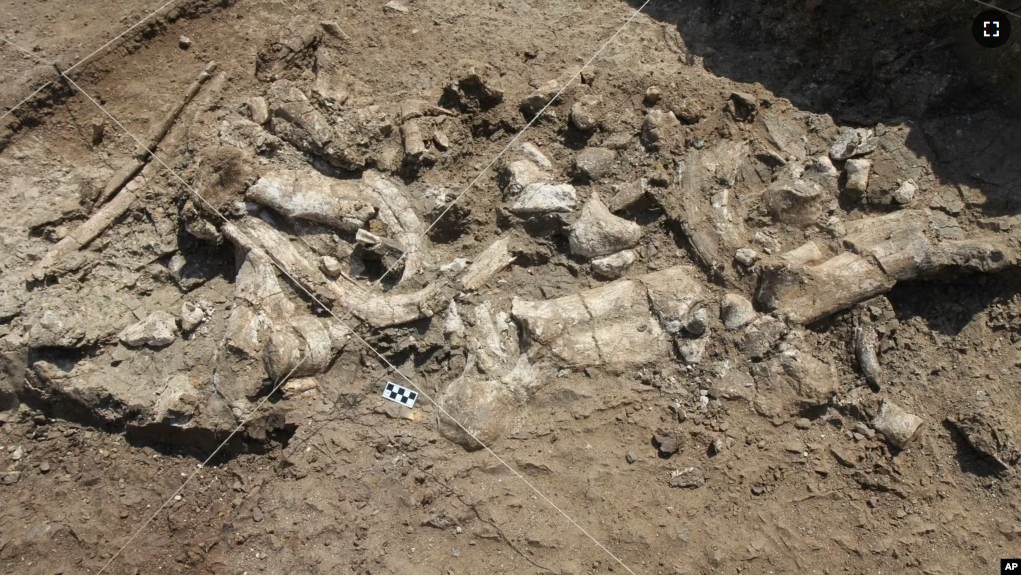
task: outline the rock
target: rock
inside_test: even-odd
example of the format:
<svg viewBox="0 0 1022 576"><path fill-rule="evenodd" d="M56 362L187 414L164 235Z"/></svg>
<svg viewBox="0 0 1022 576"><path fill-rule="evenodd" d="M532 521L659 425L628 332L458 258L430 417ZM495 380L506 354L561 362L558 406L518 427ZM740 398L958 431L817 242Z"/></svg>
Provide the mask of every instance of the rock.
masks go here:
<svg viewBox="0 0 1022 576"><path fill-rule="evenodd" d="M335 84L331 82L330 76L324 74L318 76L311 90L311 94L314 100L321 106L337 112L347 102L349 95L345 91L335 88Z"/></svg>
<svg viewBox="0 0 1022 576"><path fill-rule="evenodd" d="M590 258L608 255L637 246L642 234L642 228L637 224L613 215L594 193L583 208L579 217L570 230L569 243L572 254Z"/></svg>
<svg viewBox="0 0 1022 576"><path fill-rule="evenodd" d="M692 339L678 339L677 342L678 353L684 363L688 365L692 365L700 363L703 358L709 337Z"/></svg>
<svg viewBox="0 0 1022 576"><path fill-rule="evenodd" d="M11 459L15 461L21 460L24 455L24 450L21 446L17 446L11 454Z"/></svg>
<svg viewBox="0 0 1022 576"><path fill-rule="evenodd" d="M152 313L144 320L127 327L117 336L123 344L133 347L146 346L157 348L171 344L176 338L177 327L175 318L166 312L158 311Z"/></svg>
<svg viewBox="0 0 1022 576"><path fill-rule="evenodd" d="M563 213L573 211L577 205L576 189L570 184L557 185L545 183L529 184L510 208L510 212L518 216L527 216L551 213Z"/></svg>
<svg viewBox="0 0 1022 576"><path fill-rule="evenodd" d="M754 250L747 248L741 248L736 251L734 259L744 266L751 267L759 258L758 253Z"/></svg>
<svg viewBox="0 0 1022 576"><path fill-rule="evenodd" d="M697 488L705 484L705 474L701 468L690 467L683 470L672 472L671 478L668 484L672 487L683 488Z"/></svg>
<svg viewBox="0 0 1022 576"><path fill-rule="evenodd" d="M704 334L707 328L709 320L709 314L706 309L700 305L696 305L683 322L682 327L685 332L693 336L700 336Z"/></svg>
<svg viewBox="0 0 1022 576"><path fill-rule="evenodd" d="M521 145L521 149L524 154L537 165L544 170L552 170L553 166L549 159L533 144L529 142L526 142Z"/></svg>
<svg viewBox="0 0 1022 576"><path fill-rule="evenodd" d="M855 422L852 428L855 433L858 433L865 437L869 439L873 439L875 435L875 431L868 426L862 422Z"/></svg>
<svg viewBox="0 0 1022 576"><path fill-rule="evenodd" d="M811 426L811 422L808 418L802 417L795 421L794 425L796 429L803 430L808 430Z"/></svg>
<svg viewBox="0 0 1022 576"><path fill-rule="evenodd" d="M192 43L191 39L183 35L179 37L178 44L180 48L185 50L189 49Z"/></svg>
<svg viewBox="0 0 1022 576"><path fill-rule="evenodd" d="M751 323L756 319L757 315L751 302L743 296L736 294L727 294L722 298L720 307L721 311L721 319L724 325L725 329L731 331L739 329Z"/></svg>
<svg viewBox="0 0 1022 576"><path fill-rule="evenodd" d="M990 422L990 416L982 413L973 413L946 419L965 439L972 448L982 455L997 463L1004 470L1011 470L1017 465L1020 459L1020 453L1018 441L1014 435L1005 427L998 426Z"/></svg>
<svg viewBox="0 0 1022 576"><path fill-rule="evenodd" d="M403 14L408 12L409 10L405 5L397 0L391 0L384 5L384 10Z"/></svg>
<svg viewBox="0 0 1022 576"><path fill-rule="evenodd" d="M662 458L668 458L678 452L681 448L681 441L677 434L669 432L658 432L653 438L653 442L658 450L658 455Z"/></svg>
<svg viewBox="0 0 1022 576"><path fill-rule="evenodd" d="M4 485L11 485L16 484L19 480L22 472L16 471L11 471L13 472L8 472L0 476L0 482Z"/></svg>
<svg viewBox="0 0 1022 576"><path fill-rule="evenodd" d="M849 128L844 128L832 145L829 151L830 159L837 161L846 160L855 157L865 155L875 150L877 146L877 140L874 130L862 128L855 129Z"/></svg>
<svg viewBox="0 0 1022 576"><path fill-rule="evenodd" d="M190 332L196 329L206 318L206 314L202 307L186 300L182 302L182 305L180 318L182 331L186 332Z"/></svg>
<svg viewBox="0 0 1022 576"><path fill-rule="evenodd" d="M755 96L747 93L739 92L732 92L726 110L737 120L743 122L752 122L755 118L758 108L758 103Z"/></svg>
<svg viewBox="0 0 1022 576"><path fill-rule="evenodd" d="M329 278L336 278L342 275L343 269L342 264L335 258L331 256L321 256L319 267Z"/></svg>
<svg viewBox="0 0 1022 576"><path fill-rule="evenodd" d="M648 106L654 106L660 101L662 97L662 93L659 87L654 85L647 88L647 89L644 95L644 103Z"/></svg>
<svg viewBox="0 0 1022 576"><path fill-rule="evenodd" d="M668 114L661 110L657 109L652 109L645 116L641 127L640 140L645 147L653 149L659 146L661 140L664 136L665 131L669 129L668 125L673 119Z"/></svg>
<svg viewBox="0 0 1022 576"><path fill-rule="evenodd" d="M599 119L594 110L600 103L600 99L592 96L586 96L581 100L573 104L570 110L569 119L573 127L582 132L590 132L596 129L599 123Z"/></svg>
<svg viewBox="0 0 1022 576"><path fill-rule="evenodd" d="M840 446L830 446L830 452L840 465L850 468L855 468L859 458L853 453Z"/></svg>
<svg viewBox="0 0 1022 576"><path fill-rule="evenodd" d="M836 194L838 190L839 173L831 161L827 156L820 156L813 159L808 166L806 166L803 178L814 182L826 191Z"/></svg>
<svg viewBox="0 0 1022 576"><path fill-rule="evenodd" d="M765 487L760 483L753 483L750 488L751 493L756 496L762 495L765 491Z"/></svg>
<svg viewBox="0 0 1022 576"><path fill-rule="evenodd" d="M637 460L637 458L633 452L630 451L625 454L625 459L628 464L634 464Z"/></svg>
<svg viewBox="0 0 1022 576"><path fill-rule="evenodd" d="M624 275L631 266L636 261L637 256L634 250L625 250L600 258L593 259L591 265L594 275L608 279L617 279Z"/></svg>
<svg viewBox="0 0 1022 576"><path fill-rule="evenodd" d="M775 221L787 224L792 224L805 227L815 222L823 215L823 204L824 195L823 190L816 183L804 180L797 180L783 179L771 184L763 193L763 202Z"/></svg>
<svg viewBox="0 0 1022 576"><path fill-rule="evenodd" d="M645 188L642 182L629 182L622 184L616 184L611 188L616 192L608 204L608 209L612 212L617 212L629 208L637 203L645 197Z"/></svg>
<svg viewBox="0 0 1022 576"><path fill-rule="evenodd" d="M594 181L599 180L608 176L613 172L616 155L613 151L605 148L587 148L576 156L573 168L575 176L587 181Z"/></svg>
<svg viewBox="0 0 1022 576"><path fill-rule="evenodd" d="M528 160L517 160L505 164L497 174L498 184L504 192L505 198L512 197L520 197L528 185L546 183L550 178L549 174L544 171L536 164Z"/></svg>
<svg viewBox="0 0 1022 576"><path fill-rule="evenodd" d="M434 133L432 140L434 144L439 150L444 151L450 149L450 142L448 137L445 132L437 129Z"/></svg>
<svg viewBox="0 0 1022 576"><path fill-rule="evenodd" d="M681 336L683 332L693 335L701 334L709 318L704 309L704 299L702 287L690 269L682 266L676 266L637 278L646 288L648 301L647 307L653 311L665 332L675 337Z"/></svg>
<svg viewBox="0 0 1022 576"><path fill-rule="evenodd" d="M463 70L456 80L444 87L444 94L441 100L442 105L467 112L476 111L484 111L500 104L503 100L504 92L496 85L496 73L492 68L480 62L464 61L459 64Z"/></svg>
<svg viewBox="0 0 1022 576"><path fill-rule="evenodd" d="M349 41L349 37L336 21L320 21L321 28L329 35L340 40Z"/></svg>
<svg viewBox="0 0 1022 576"><path fill-rule="evenodd" d="M847 161L845 165L846 179L846 189L860 193L864 193L867 189L870 169L873 162L865 159L852 159Z"/></svg>
<svg viewBox="0 0 1022 576"><path fill-rule="evenodd" d="M890 401L884 400L877 415L872 422L872 427L878 432L884 435L887 441L898 448L903 449L914 438L923 422L922 418L909 413Z"/></svg>
<svg viewBox="0 0 1022 576"><path fill-rule="evenodd" d="M246 102L246 105L250 119L256 124L261 125L265 124L269 118L269 107L264 97L250 97Z"/></svg>
<svg viewBox="0 0 1022 576"><path fill-rule="evenodd" d="M48 473L51 469L51 465L46 461L44 461L39 463L38 470L39 468L40 473L44 474Z"/></svg>
<svg viewBox="0 0 1022 576"><path fill-rule="evenodd" d="M527 96L520 102L519 109L526 118L531 120L546 106L552 101L559 91L559 86L555 80L550 80L531 94Z"/></svg>
<svg viewBox="0 0 1022 576"><path fill-rule="evenodd" d="M787 331L787 326L781 321L771 316L761 316L746 327L741 339L738 343L738 349L754 360L762 358L768 353Z"/></svg>
<svg viewBox="0 0 1022 576"><path fill-rule="evenodd" d="M710 456L714 456L718 455L724 451L725 447L725 443L720 439L718 438L713 440L708 448L708 453Z"/></svg>
<svg viewBox="0 0 1022 576"><path fill-rule="evenodd" d="M756 389L761 395L780 404L783 412L790 414L811 406L824 406L831 402L834 394L838 391L839 380L837 372L833 365L796 349L788 348L768 360L754 364L752 370L756 383Z"/></svg>
<svg viewBox="0 0 1022 576"><path fill-rule="evenodd" d="M911 180L906 181L901 183L892 195L895 202L902 205L910 203L914 199L917 188L915 182Z"/></svg>

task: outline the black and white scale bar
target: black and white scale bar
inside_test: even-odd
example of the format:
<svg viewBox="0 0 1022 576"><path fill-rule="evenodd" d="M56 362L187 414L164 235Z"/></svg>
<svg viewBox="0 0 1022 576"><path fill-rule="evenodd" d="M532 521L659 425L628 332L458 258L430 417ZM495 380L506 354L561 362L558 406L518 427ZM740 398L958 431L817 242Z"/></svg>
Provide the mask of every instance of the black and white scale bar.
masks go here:
<svg viewBox="0 0 1022 576"><path fill-rule="evenodd" d="M418 396L417 392L411 390L388 381L382 394L385 399L398 403L408 408L412 409Z"/></svg>

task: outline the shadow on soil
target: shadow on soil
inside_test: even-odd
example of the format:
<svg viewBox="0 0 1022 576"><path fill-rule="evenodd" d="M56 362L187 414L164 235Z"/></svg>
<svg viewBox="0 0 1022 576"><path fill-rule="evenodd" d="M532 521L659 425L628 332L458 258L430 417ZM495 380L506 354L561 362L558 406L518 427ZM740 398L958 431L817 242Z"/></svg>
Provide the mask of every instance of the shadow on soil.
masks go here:
<svg viewBox="0 0 1022 576"><path fill-rule="evenodd" d="M661 0L648 4L646 14L677 29L683 41L680 58L705 67L711 73L743 83L759 84L803 110L830 115L841 125L907 124L912 128L908 144L917 155L929 161L941 182L960 188L967 200L990 216L1017 214L1020 209L1020 94L1019 33L1000 49L981 48L970 35L973 18L987 8L965 0L866 0L859 2L830 2L815 0ZM999 2L1000 7L1018 12L1019 0ZM643 0L627 0L632 6L639 7Z"/></svg>

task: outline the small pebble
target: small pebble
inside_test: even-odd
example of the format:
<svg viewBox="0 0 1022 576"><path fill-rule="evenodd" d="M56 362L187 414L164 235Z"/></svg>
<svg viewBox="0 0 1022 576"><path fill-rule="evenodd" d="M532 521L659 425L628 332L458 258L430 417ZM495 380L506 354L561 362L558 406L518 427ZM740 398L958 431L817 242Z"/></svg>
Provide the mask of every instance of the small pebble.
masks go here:
<svg viewBox="0 0 1022 576"><path fill-rule="evenodd" d="M907 180L901 184L897 190L893 193L893 197L896 202L900 204L906 204L912 201L917 190L916 184L911 180Z"/></svg>
<svg viewBox="0 0 1022 576"><path fill-rule="evenodd" d="M752 485L751 490L752 494L757 496L763 494L765 490L765 489L762 485L757 483Z"/></svg>
<svg viewBox="0 0 1022 576"><path fill-rule="evenodd" d="M651 106L657 104L661 100L662 94L658 86L651 86L645 91L644 102L645 104Z"/></svg>
<svg viewBox="0 0 1022 576"><path fill-rule="evenodd" d="M724 449L724 445L723 441L719 439L714 439L710 446L710 455L717 455L721 453Z"/></svg>
<svg viewBox="0 0 1022 576"><path fill-rule="evenodd" d="M182 35L179 39L179 47L186 50L189 49L192 43L191 39L187 37Z"/></svg>
<svg viewBox="0 0 1022 576"><path fill-rule="evenodd" d="M735 256L735 260L745 266L752 266L760 258L757 252L748 248L741 248L736 251Z"/></svg>
<svg viewBox="0 0 1022 576"><path fill-rule="evenodd" d="M627 463L629 464L633 464L637 461L637 457L632 452L628 452L625 457Z"/></svg>
<svg viewBox="0 0 1022 576"><path fill-rule="evenodd" d="M49 462L44 461L39 464L39 471L42 473L47 473L51 470Z"/></svg>
<svg viewBox="0 0 1022 576"><path fill-rule="evenodd" d="M797 429L804 430L811 428L811 421L807 418L800 418L795 422L795 426Z"/></svg>

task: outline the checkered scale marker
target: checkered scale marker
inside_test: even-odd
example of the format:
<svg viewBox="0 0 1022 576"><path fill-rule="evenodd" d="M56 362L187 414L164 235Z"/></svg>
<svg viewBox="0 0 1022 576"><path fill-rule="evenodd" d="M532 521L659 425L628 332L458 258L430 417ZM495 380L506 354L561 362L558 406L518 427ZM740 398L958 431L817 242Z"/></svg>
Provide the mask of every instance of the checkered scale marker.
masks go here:
<svg viewBox="0 0 1022 576"><path fill-rule="evenodd" d="M413 408L418 395L416 392L388 381L382 395L384 398L400 404L408 408Z"/></svg>

